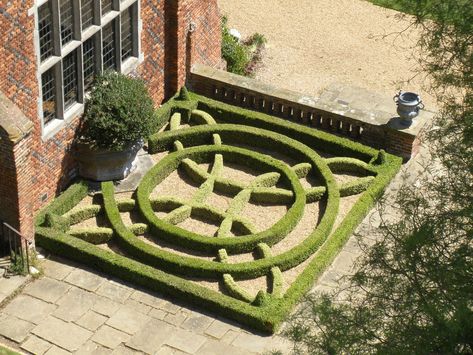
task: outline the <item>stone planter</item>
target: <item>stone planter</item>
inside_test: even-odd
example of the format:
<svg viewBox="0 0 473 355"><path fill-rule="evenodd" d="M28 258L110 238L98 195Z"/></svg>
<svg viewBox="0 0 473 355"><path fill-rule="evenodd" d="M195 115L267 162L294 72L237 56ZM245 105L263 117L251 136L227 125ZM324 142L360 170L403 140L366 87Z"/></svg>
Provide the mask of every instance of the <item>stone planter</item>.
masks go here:
<svg viewBox="0 0 473 355"><path fill-rule="evenodd" d="M141 140L123 151L111 151L100 149L99 150L91 149L90 145L85 143L78 143L75 155L76 160L79 162L79 175L84 178L96 181L100 181L121 180L125 178L136 168L137 154L143 145L143 141Z"/></svg>

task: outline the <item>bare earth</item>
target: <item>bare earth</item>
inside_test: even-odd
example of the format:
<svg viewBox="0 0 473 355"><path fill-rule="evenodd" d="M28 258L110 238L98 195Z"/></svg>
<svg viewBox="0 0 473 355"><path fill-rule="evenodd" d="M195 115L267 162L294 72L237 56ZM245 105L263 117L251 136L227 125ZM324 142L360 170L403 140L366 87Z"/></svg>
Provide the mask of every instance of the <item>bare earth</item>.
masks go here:
<svg viewBox="0 0 473 355"><path fill-rule="evenodd" d="M424 89L427 83L423 74L413 78L418 67L416 61L412 58L414 45L420 36L415 30L409 30L400 35L395 35L409 27L409 19L400 19L398 12L373 5L367 1L353 0L298 0L294 1L280 0L218 0L222 14L228 15L230 27L238 29L244 37L256 32L264 34L268 40L262 68L258 71L255 78L268 84L316 96L330 84L336 82L365 88L392 97L399 89L418 92L428 107L434 105L435 101ZM382 35L393 34L383 39Z"/></svg>

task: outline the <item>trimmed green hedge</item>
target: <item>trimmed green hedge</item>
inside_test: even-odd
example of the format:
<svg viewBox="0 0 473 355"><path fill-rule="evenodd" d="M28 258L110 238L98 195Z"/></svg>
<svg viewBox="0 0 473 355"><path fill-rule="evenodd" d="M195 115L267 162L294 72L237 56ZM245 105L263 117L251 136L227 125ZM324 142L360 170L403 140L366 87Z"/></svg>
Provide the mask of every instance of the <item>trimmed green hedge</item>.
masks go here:
<svg viewBox="0 0 473 355"><path fill-rule="evenodd" d="M264 241L272 245L286 236L300 220L303 212L305 201L305 193L295 173L281 162L267 156L241 148L225 146L201 146L172 153L151 169L143 179L137 191L137 201L143 217L148 221L152 233L160 238L194 250L216 251L224 247L229 252L247 252L253 250L257 243ZM196 161L209 161L216 153L223 154L225 161L230 162L244 161L244 165L252 165L264 170L275 170L280 173L291 183L295 196L293 204L283 219L266 231L249 236L241 236L237 238L210 238L193 233L172 225L156 217L150 202L149 197L152 190L173 171L179 166L181 161L190 157ZM214 189L219 190L230 185L216 185ZM323 160L317 163L322 164Z"/></svg>
<svg viewBox="0 0 473 355"><path fill-rule="evenodd" d="M87 228L75 228L69 231L68 234L74 237L79 238L85 241L96 245L103 244L109 242L112 238L114 233L112 229L108 228L96 227L89 227Z"/></svg>
<svg viewBox="0 0 473 355"><path fill-rule="evenodd" d="M262 113L245 109L220 102L194 93L190 93L192 100L198 101L198 109L206 112L213 116L218 123L225 123L238 124L271 130L271 131L283 134L309 146L310 148L328 153L337 156L344 156L356 158L368 163L373 157L377 155L378 150L361 144L342 137L335 136L329 133L281 119Z"/></svg>
<svg viewBox="0 0 473 355"><path fill-rule="evenodd" d="M194 304L263 331L274 332L296 304L335 257L400 167L401 159L385 153L379 154L376 150L305 127L260 114L238 109L191 94L192 101L183 101L169 108L170 114L179 112L191 120L197 106L211 114L219 122L223 121L247 125L252 127L230 124L210 124L161 133L150 138L150 149L155 151L174 148L176 139L181 141L185 149L171 154L162 160L163 164L144 179L137 194L137 200L115 200L113 182L102 183L103 206L90 208L87 212L69 212L88 192L87 183L76 183L37 216L36 244L48 250L68 257L114 276ZM270 242L256 245L258 260L234 264L228 262L227 244L212 248L210 254L218 259L214 262L196 257L184 257L151 246L134 235L146 231L146 225L125 226L120 216L121 211L138 210L154 216L155 210L172 210L186 203L177 199L148 200L152 188L181 165L185 158L190 158L199 163L208 161L216 154L222 154L226 161L246 159L248 164L265 173L277 172L284 184L292 183L295 195L290 197L284 189L260 186L253 190L252 197L282 199L282 203L293 202L293 207L299 202L297 192L301 187L298 178L311 174L325 182L326 186L315 187L302 192L302 206L311 199L327 198L325 214L317 229L299 245L281 255L271 255ZM127 256L108 251L61 231L67 227L63 222L79 221L84 216L103 211L114 230L113 240ZM220 280L226 275L228 286L239 292L237 281L262 276L270 277L271 293L260 291L256 296L242 297L245 301L206 288L177 275L194 276ZM249 150L221 145L226 144L249 144L261 148L268 148L291 156L302 163L291 168L279 166L276 161ZM355 193L366 189L337 229L330 231L338 210L340 195ZM316 252L315 256L283 295L283 271L299 264ZM225 215L205 205L193 202L191 213L221 222ZM338 187L329 168L343 172L355 172L366 176ZM236 186L233 180L215 179L213 189L244 191L245 185ZM354 159L334 159L326 161L311 149L316 149L337 155L342 154ZM164 232L151 225L149 231L154 237L169 240L164 234L177 226L167 225ZM194 167L190 170L195 172L201 183L210 178ZM275 175L268 175L268 185L274 184ZM194 241L184 245L195 248ZM235 248L235 253L247 249ZM205 105L213 107L207 110Z"/></svg>
<svg viewBox="0 0 473 355"><path fill-rule="evenodd" d="M52 213L56 215L62 215L69 211L73 208L87 195L89 188L87 182L81 181L76 183L71 186L57 198L45 208L40 211L36 217L35 221L37 226L41 226L45 222L46 214L48 213Z"/></svg>

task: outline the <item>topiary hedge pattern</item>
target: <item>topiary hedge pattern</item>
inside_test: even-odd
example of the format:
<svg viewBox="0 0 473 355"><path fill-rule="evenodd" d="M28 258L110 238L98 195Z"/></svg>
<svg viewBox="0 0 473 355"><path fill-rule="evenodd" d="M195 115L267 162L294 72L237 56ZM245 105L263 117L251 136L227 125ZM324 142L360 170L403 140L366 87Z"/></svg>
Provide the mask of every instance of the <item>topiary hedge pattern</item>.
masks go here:
<svg viewBox="0 0 473 355"><path fill-rule="evenodd" d="M309 128L262 114L236 108L187 92L182 93L164 108L169 121L168 130L150 136L148 146L150 153L169 151L142 179L132 198L118 199L112 182L102 183L99 202L82 208L74 207L90 192L83 182L76 183L37 216L37 244L51 251L64 255L120 278L182 299L264 331L274 332L290 311L334 258L400 167L401 159L365 146ZM323 212L317 224L304 240L280 253L272 249L299 225L307 204L323 203ZM286 206L287 213L266 230L260 230L242 213L248 203L261 203ZM197 188L189 199L162 195L152 196L153 190L176 170L187 175ZM214 236L202 235L178 226L190 217L215 225L217 229ZM223 172L227 163L237 164L258 172L248 182L227 177ZM333 229L342 196L358 195L358 200L337 228ZM251 280L266 276L268 286L253 294L241 285L240 280ZM220 210L206 201L214 193L232 196L227 209ZM310 259L291 285L286 285L284 273ZM101 217L108 225L91 228L77 225L88 219ZM121 214L130 212L140 215L140 222L126 226ZM218 292L188 279L219 282L222 292ZM338 184L334 174L355 174L355 179ZM252 252L253 261L234 261L233 256ZM167 243L181 249L179 254L150 242ZM105 242L120 250L120 254L96 246ZM315 179L318 185L308 187L300 182L307 178ZM292 165L275 157L285 155L298 163ZM331 158L321 158L319 151L336 156ZM210 166L209 170L203 167L204 162Z"/></svg>

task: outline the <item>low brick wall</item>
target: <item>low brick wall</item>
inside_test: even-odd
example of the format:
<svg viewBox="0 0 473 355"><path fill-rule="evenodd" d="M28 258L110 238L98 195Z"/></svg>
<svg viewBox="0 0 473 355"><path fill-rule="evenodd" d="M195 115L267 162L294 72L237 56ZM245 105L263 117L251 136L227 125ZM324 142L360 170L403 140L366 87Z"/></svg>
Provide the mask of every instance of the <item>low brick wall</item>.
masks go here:
<svg viewBox="0 0 473 355"><path fill-rule="evenodd" d="M310 126L358 141L362 143L400 156L407 160L414 156L417 152L420 144L420 134L426 122L432 115L431 113L422 113L416 120L412 127L403 127L400 123L400 119L388 113L372 113L351 108L349 103L341 103L309 97L302 94L287 90L275 88L252 79L232 74L227 72L202 65L193 65L188 86L195 92L214 99L237 106L265 113L285 119Z"/></svg>

